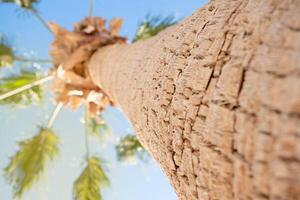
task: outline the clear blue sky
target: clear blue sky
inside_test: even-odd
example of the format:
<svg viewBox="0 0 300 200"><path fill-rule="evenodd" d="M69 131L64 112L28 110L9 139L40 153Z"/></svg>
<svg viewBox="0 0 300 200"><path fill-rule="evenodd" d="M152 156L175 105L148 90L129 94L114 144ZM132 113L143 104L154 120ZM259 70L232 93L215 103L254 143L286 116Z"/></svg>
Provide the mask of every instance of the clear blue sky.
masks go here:
<svg viewBox="0 0 300 200"><path fill-rule="evenodd" d="M102 146L96 141L92 141L92 152L104 158L112 186L103 191L104 200L175 200L176 196L164 175L154 161L132 165L119 164L116 160L114 146L117 137L132 131L129 123L118 109L110 108L105 111L104 116L113 131L113 135L107 144ZM61 137L60 155L49 169L46 177L22 199L27 200L72 200L72 183L80 173L82 169L85 150L84 146L83 129L80 119L83 111L79 110L74 113L64 108L53 127ZM120 17L124 18L124 23L121 34L132 38L140 21L144 18L147 13L167 15L173 13L178 19L189 15L204 4L204 0L151 0L146 1L138 0L96 0L94 14L107 18ZM39 58L48 58L49 46L53 38L35 18L12 5L0 4L0 33L4 33L8 38L9 43L16 47L18 53L29 53ZM2 169L7 165L9 156L13 155L17 149L16 142L34 135L37 130L36 126L45 122L53 107L51 94L47 94L47 98L42 106L34 106L24 109L13 109L0 105L0 168ZM64 27L71 28L72 23L80 21L88 14L88 0L44 0L39 3L38 9L43 17L47 20L56 22ZM0 179L0 200L12 200L11 188L4 179L1 172Z"/></svg>

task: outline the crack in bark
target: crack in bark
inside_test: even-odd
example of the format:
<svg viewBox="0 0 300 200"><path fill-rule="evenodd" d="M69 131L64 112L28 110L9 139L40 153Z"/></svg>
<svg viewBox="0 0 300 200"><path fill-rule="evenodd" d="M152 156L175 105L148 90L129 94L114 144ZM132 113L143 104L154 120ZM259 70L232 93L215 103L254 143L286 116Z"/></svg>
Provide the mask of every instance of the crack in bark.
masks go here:
<svg viewBox="0 0 300 200"><path fill-rule="evenodd" d="M103 85L112 90L115 97L138 130L138 137L159 163L171 182L181 200L254 199L300 199L300 165L299 161L300 127L300 82L298 74L293 73L300 70L296 67L297 59L291 52L299 53L299 39L294 42L281 39L280 34L285 30L273 28L287 20L286 14L292 8L292 3L284 10L278 1L246 1L240 0L228 2L216 0L201 9L195 14L179 25L166 30L158 36L144 42L135 44L127 50L114 50L104 63L109 75L117 75L112 87L108 77L102 77ZM287 46L291 49L275 52L274 47L266 47L266 42L282 47ZM110 62L108 58L113 56L119 59L120 63ZM124 59L129 63L130 69L122 69ZM280 62L275 62L278 56L287 57L287 59ZM133 91L139 87L138 93L133 92L125 93L129 87ZM291 35L296 39L299 35ZM287 70L281 66L288 66ZM262 56L273 55L269 57Z"/></svg>

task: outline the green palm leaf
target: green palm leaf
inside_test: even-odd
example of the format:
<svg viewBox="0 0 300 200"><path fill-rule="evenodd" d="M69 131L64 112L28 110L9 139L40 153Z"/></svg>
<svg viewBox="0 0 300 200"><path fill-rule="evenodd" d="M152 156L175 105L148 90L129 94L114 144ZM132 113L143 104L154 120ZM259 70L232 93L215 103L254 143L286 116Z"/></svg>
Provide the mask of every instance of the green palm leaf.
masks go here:
<svg viewBox="0 0 300 200"><path fill-rule="evenodd" d="M102 187L108 186L109 184L109 179L106 174L101 165L100 159L94 156L88 159L87 165L84 170L78 178L74 184L74 198L77 200L100 200L102 199L101 192Z"/></svg>
<svg viewBox="0 0 300 200"><path fill-rule="evenodd" d="M13 64L12 63L14 62L14 53L11 47L8 45L2 42L0 42L0 68L4 66L8 66Z"/></svg>
<svg viewBox="0 0 300 200"><path fill-rule="evenodd" d="M32 103L39 103L42 101L43 97L43 91L41 86L34 86L34 87L9 97L2 100L0 100L0 104L3 104L15 106L19 105L20 106L24 106L28 105ZM2 79L0 81L0 95L21 87L29 84L32 83L37 80L41 78L40 77L37 73L28 71L21 71L21 73L17 75L13 75Z"/></svg>
<svg viewBox="0 0 300 200"><path fill-rule="evenodd" d="M105 138L110 134L110 130L108 126L104 120L102 116L95 117L91 117L87 115L85 121L86 132L90 135L97 138L102 142L104 139Z"/></svg>
<svg viewBox="0 0 300 200"><path fill-rule="evenodd" d="M33 5L39 2L37 1L39 0L0 0L0 2L7 3L14 3L18 5L23 8L28 9L34 8L33 7Z"/></svg>
<svg viewBox="0 0 300 200"><path fill-rule="evenodd" d="M43 59L28 58L20 56L15 55L13 49L2 40L2 42L0 38L0 68L6 66L10 66L15 63L13 62L31 63L45 63L49 64L53 62L51 60Z"/></svg>
<svg viewBox="0 0 300 200"><path fill-rule="evenodd" d="M145 160L147 153L135 135L126 135L125 137L121 138L121 139L118 145L116 145L116 149L118 160L121 161L129 162L130 161L137 160L137 158L141 160Z"/></svg>
<svg viewBox="0 0 300 200"><path fill-rule="evenodd" d="M15 197L21 197L25 191L29 189L39 180L45 169L49 161L53 160L58 153L58 145L59 139L57 135L50 129L45 128L41 128L38 134L35 136L19 143L20 150L12 157L10 162L8 166L4 170L7 180L13 185L14 189L14 193Z"/></svg>
<svg viewBox="0 0 300 200"><path fill-rule="evenodd" d="M51 29L50 28L47 23L33 6L39 2L39 0L0 0L0 3L12 3L16 4L22 8L26 10L31 12L45 27L49 31L52 33Z"/></svg>
<svg viewBox="0 0 300 200"><path fill-rule="evenodd" d="M133 42L137 42L137 41L146 39L156 35L157 34L161 31L170 26L176 23L176 20L174 20L174 16L170 15L165 17L147 15L145 21L139 24L136 34L133 39Z"/></svg>

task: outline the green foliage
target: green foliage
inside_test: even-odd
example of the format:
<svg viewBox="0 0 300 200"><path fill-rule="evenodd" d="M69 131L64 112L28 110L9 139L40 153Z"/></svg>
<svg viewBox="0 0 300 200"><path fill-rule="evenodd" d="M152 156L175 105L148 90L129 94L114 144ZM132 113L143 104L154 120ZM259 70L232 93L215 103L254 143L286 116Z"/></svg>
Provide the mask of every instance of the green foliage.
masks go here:
<svg viewBox="0 0 300 200"><path fill-rule="evenodd" d="M16 4L22 8L26 10L31 12L45 27L49 31L52 33L52 32L46 21L40 16L38 12L33 6L39 2L39 0L0 0L0 3L12 3Z"/></svg>
<svg viewBox="0 0 300 200"><path fill-rule="evenodd" d="M137 41L146 39L156 35L157 34L161 31L170 26L176 23L175 19L174 21L174 16L170 15L165 17L147 15L145 21L139 24L136 34L133 39L133 42L137 42Z"/></svg>
<svg viewBox="0 0 300 200"><path fill-rule="evenodd" d="M7 180L13 185L14 189L14 196L20 198L26 190L30 189L41 177L49 161L53 160L58 153L58 145L59 139L57 135L50 129L45 128L41 128L38 134L35 136L19 143L20 150L12 157L8 166L4 170Z"/></svg>
<svg viewBox="0 0 300 200"><path fill-rule="evenodd" d="M13 64L12 63L14 62L14 53L11 47L3 42L4 41L0 41L0 68L4 66L8 66Z"/></svg>
<svg viewBox="0 0 300 200"><path fill-rule="evenodd" d="M84 170L75 182L73 190L74 190L74 196L76 200L101 200L102 198L101 193L101 189L104 187L109 185L109 179L106 174L101 165L100 159L94 156L88 159L87 165Z"/></svg>
<svg viewBox="0 0 300 200"><path fill-rule="evenodd" d="M145 160L147 153L146 151L138 140L136 136L134 135L127 135L121 139L119 143L116 147L117 155L119 161L129 161L136 160L136 158L139 158L141 160Z"/></svg>
<svg viewBox="0 0 300 200"><path fill-rule="evenodd" d="M38 0L0 0L0 2L7 3L14 3L25 9L32 9L34 5L34 4L38 3Z"/></svg>
<svg viewBox="0 0 300 200"><path fill-rule="evenodd" d="M19 105L20 106L24 106L28 105L32 103L38 103L42 101L43 97L43 91L41 86L36 86L7 98L6 99L0 100L0 104L3 104L15 106ZM39 79L40 78L38 74L34 72L26 71L21 71L21 73L17 75L13 75L2 79L0 81L0 95L8 92L18 88L29 84Z"/></svg>
<svg viewBox="0 0 300 200"><path fill-rule="evenodd" d="M108 126L102 117L102 116L95 117L91 117L87 115L85 119L85 125L87 133L92 136L98 138L102 142L110 133L109 127Z"/></svg>

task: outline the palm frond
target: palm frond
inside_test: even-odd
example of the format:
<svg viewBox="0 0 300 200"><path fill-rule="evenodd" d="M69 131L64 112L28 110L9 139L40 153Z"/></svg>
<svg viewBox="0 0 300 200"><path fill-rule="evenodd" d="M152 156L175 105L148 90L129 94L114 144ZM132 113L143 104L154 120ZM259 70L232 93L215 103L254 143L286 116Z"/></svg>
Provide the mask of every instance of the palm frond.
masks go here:
<svg viewBox="0 0 300 200"><path fill-rule="evenodd" d="M0 0L1 4L2 2L5 3L15 3L15 0Z"/></svg>
<svg viewBox="0 0 300 200"><path fill-rule="evenodd" d="M0 2L7 3L14 3L21 7L25 9L29 9L33 8L34 4L35 4L39 2L39 0L0 0Z"/></svg>
<svg viewBox="0 0 300 200"><path fill-rule="evenodd" d="M15 55L15 54L12 48L7 44L0 39L0 68L6 66L11 66L14 62L31 63L42 63L51 64L52 62L52 61L47 59L43 59L29 58Z"/></svg>
<svg viewBox="0 0 300 200"><path fill-rule="evenodd" d="M12 184L14 188L14 193L15 197L20 197L29 189L40 179L48 163L57 155L59 150L58 147L59 138L51 129L45 128L41 128L38 134L35 136L19 143L19 151L12 157L8 166L4 170L6 177L10 184Z"/></svg>
<svg viewBox="0 0 300 200"><path fill-rule="evenodd" d="M107 124L103 118L102 116L93 117L87 116L86 115L85 121L85 125L87 134L92 135L90 136L98 138L101 142L110 134L110 130Z"/></svg>
<svg viewBox="0 0 300 200"><path fill-rule="evenodd" d="M36 9L31 7L32 8L28 8L28 9L41 23L52 35L53 33L49 25L46 20L42 17Z"/></svg>
<svg viewBox="0 0 300 200"><path fill-rule="evenodd" d="M121 138L121 139L118 145L116 145L116 147L117 157L119 161L123 161L127 162L134 161L138 159L143 160L148 156L146 151L138 140L136 136L134 135L126 135L125 137Z"/></svg>
<svg viewBox="0 0 300 200"><path fill-rule="evenodd" d="M133 42L137 42L137 41L146 39L156 35L157 34L161 31L170 26L175 24L176 22L177 21L173 18L175 17L171 15L165 17L159 16L152 16L148 14L143 22L139 24L137 31L133 39Z"/></svg>
<svg viewBox="0 0 300 200"><path fill-rule="evenodd" d="M15 106L19 105L20 106L24 106L28 105L32 103L38 103L42 101L43 97L43 92L42 87L39 85L33 87L14 95L4 99L0 100L0 104L3 104ZM21 71L21 73L17 75L13 75L8 77L6 77L0 80L0 95L16 89L34 82L35 81L39 79L40 79L40 77L37 73L29 71Z"/></svg>
<svg viewBox="0 0 300 200"><path fill-rule="evenodd" d="M38 63L51 64L52 62L51 60L47 59L34 58L18 56L15 56L14 59L14 61L24 63Z"/></svg>
<svg viewBox="0 0 300 200"><path fill-rule="evenodd" d="M11 47L3 42L4 41L0 41L0 68L4 66L8 66L12 65L12 64L14 61L14 53Z"/></svg>
<svg viewBox="0 0 300 200"><path fill-rule="evenodd" d="M51 34L52 32L48 24L42 17L39 13L34 7L39 1L40 0L0 0L0 3L12 3L16 4L22 8L26 10L31 12L43 25Z"/></svg>
<svg viewBox="0 0 300 200"><path fill-rule="evenodd" d="M109 185L109 179L101 165L101 163L100 159L94 156L88 159L87 165L81 174L77 179L74 184L74 199L79 200L101 200L102 198L101 193L101 189L104 187Z"/></svg>

